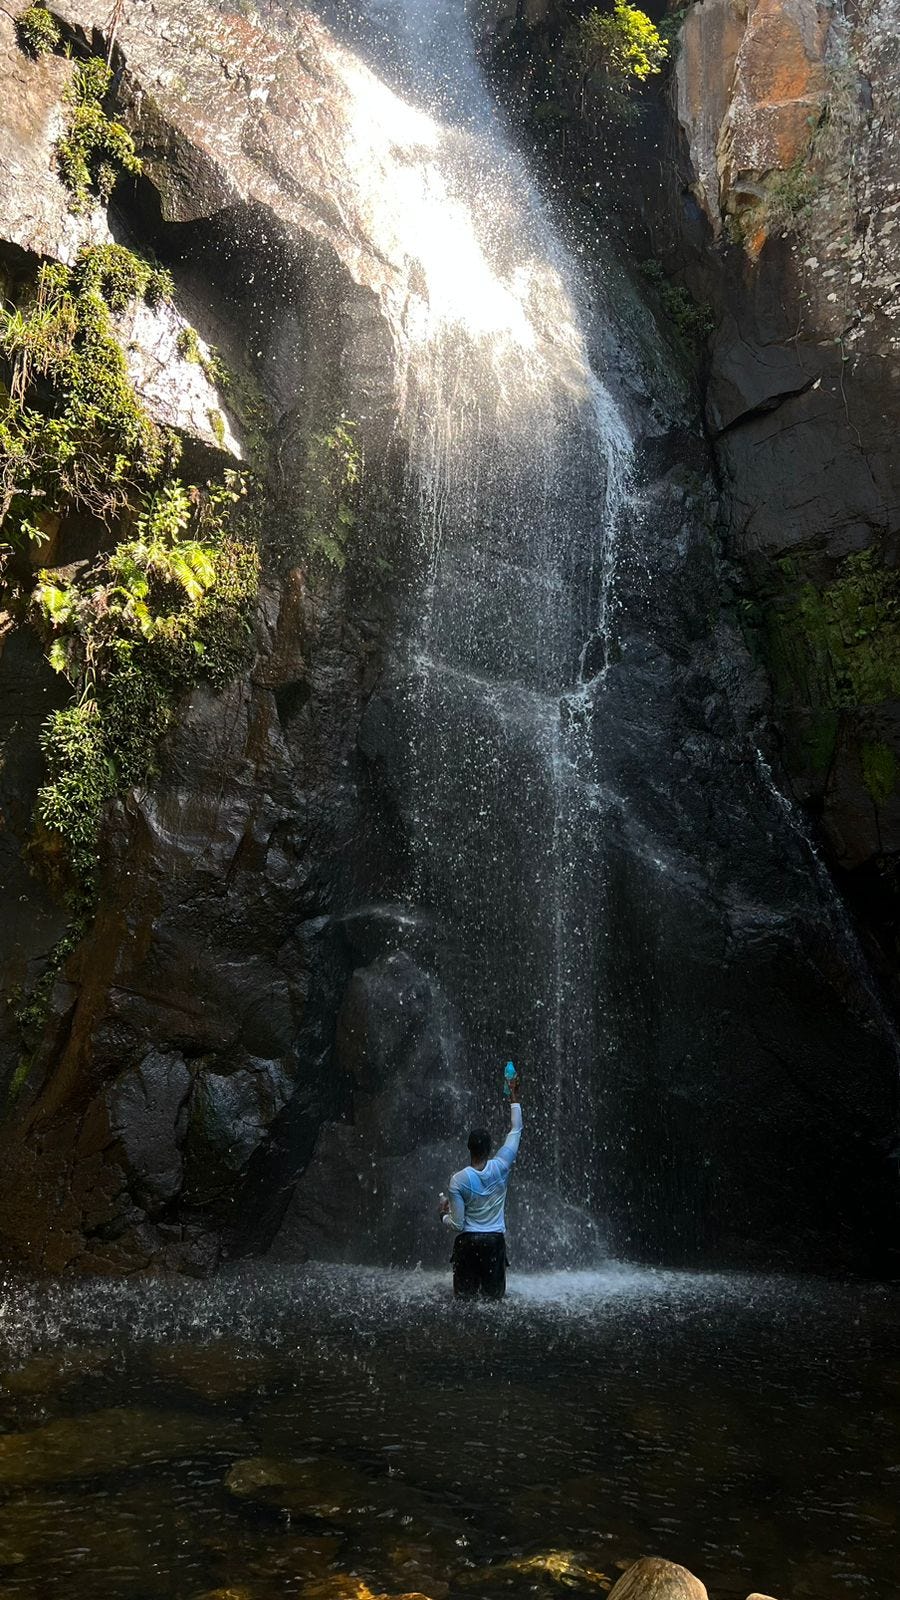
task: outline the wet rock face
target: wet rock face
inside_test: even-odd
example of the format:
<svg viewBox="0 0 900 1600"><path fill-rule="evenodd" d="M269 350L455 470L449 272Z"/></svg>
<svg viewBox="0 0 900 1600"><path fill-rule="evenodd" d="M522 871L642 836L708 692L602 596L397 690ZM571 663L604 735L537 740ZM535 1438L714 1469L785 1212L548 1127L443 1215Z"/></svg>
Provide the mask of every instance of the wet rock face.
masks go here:
<svg viewBox="0 0 900 1600"><path fill-rule="evenodd" d="M216 1263L223 1239L263 1238L285 1204L322 1120L340 1098L327 1062L340 990L354 962L327 930L326 916L351 872L357 817L355 731L377 668L387 607L383 580L369 581L358 604L347 597L359 580L311 568L297 535L296 502L307 436L345 407L372 443L392 389L391 348L367 284L364 262L333 209L322 219L298 193L275 146L295 135L281 113L328 98L291 80L300 56L287 50L285 105L276 109L275 77L260 78L277 54L268 35L216 14L188 29L198 60L187 87L183 45L148 7L136 9L134 35L122 37L124 115L147 155L143 189L120 183L115 208L73 217L52 156L70 64L57 56L31 61L18 49L11 17L0 17L0 35L12 88L0 116L1 258L21 267L43 255L71 262L81 244L121 238L170 262L177 282L173 307L135 307L121 319L120 334L136 389L157 421L180 432L200 477L243 455L249 413L255 464L267 479L263 587L254 628L253 671L220 693L199 689L183 708L148 787L123 794L104 820L98 916L40 1003L39 1034L24 1046L13 1005L0 1010L0 1078L11 1093L4 1117L1 1238L4 1255L48 1267L125 1270L155 1265L202 1271ZM15 911L4 919L4 982L29 999L70 917L27 861L41 762L38 740L43 719L68 697L26 621L4 618L0 639L4 891ZM233 382L227 393L178 344L187 324L222 348ZM63 529L54 560L93 559L104 532L86 525ZM60 14L76 36L93 43L105 19L85 5ZM259 162L224 140L225 125L261 141ZM314 59L325 34L308 18ZM324 181L311 157L311 184Z"/></svg>
<svg viewBox="0 0 900 1600"><path fill-rule="evenodd" d="M352 1096L353 1122L325 1124L311 1161L300 1180L275 1244L276 1254L292 1260L309 1253L327 1258L412 1265L425 1259L436 1264L447 1257L446 1236L434 1223L439 1183L463 1160L468 1098L461 1081L461 1047L458 1025L436 980L401 947L392 949L352 972L337 1015L333 1065L337 1080L347 1085Z"/></svg>
<svg viewBox="0 0 900 1600"><path fill-rule="evenodd" d="M720 313L707 385L707 418L719 460L747 639L773 682L775 739L794 792L814 820L830 862L874 942L884 975L898 993L897 862L900 840L897 698L900 693L900 657L896 627L897 466L893 435L900 383L896 169L900 59L888 8L874 0L857 10L851 25L810 5L751 7L744 23L731 8L704 1L688 14L677 75L678 108L694 182L715 234L728 214L739 222L740 241L698 257L686 233L679 248L698 293L711 298Z"/></svg>
<svg viewBox="0 0 900 1600"><path fill-rule="evenodd" d="M188 0L169 18L137 0L121 19L123 113L144 153L146 184L118 195L118 212L75 222L62 202L50 155L65 63L12 57L8 128L9 258L72 257L88 226L155 246L176 271L176 316L130 326L129 355L145 401L198 452L241 454L249 444L225 397L172 358L180 317L221 345L264 395L270 515L252 669L222 692L195 691L163 746L152 783L122 795L105 819L98 917L55 980L23 1093L7 1110L0 1151L0 1241L5 1255L47 1268L209 1270L227 1248L266 1244L289 1205L281 1247L415 1263L441 1178L459 1164L469 1108L456 1077L457 1025L437 979L433 932L357 899L359 888L397 880L384 864L404 850L389 644L397 578L365 558L403 519L384 446L396 394L391 328L400 273L335 198L360 189L348 118L347 62L319 22L300 14L290 38ZM882 1197L873 1149L890 1124L884 1044L830 934L816 935L822 896L809 893L810 864L755 770L748 802L746 729L759 721L765 693L733 625L721 619L708 516L685 480L708 470L693 434L674 433L649 468L655 585L649 615L612 669L598 760L623 809L606 820L608 906L619 931L603 979L615 1004L597 1073L614 1102L601 1107L617 1242L655 1256L715 1256L772 1258L790 1214L789 1259L850 1259ZM729 283L707 406L728 491L733 555L774 614L752 624L767 639L788 617L787 684L801 683L800 721L822 696L858 755L829 769L876 782L885 818L893 801L886 758L859 753L856 688L867 677L881 719L869 742L893 746L884 682L865 660L833 706L834 616L846 653L852 599L823 599L822 654L800 678L784 558L814 561L789 578L806 627L805 573L826 596L887 516L887 444L878 383L859 381L817 337L793 338L784 300L785 247L775 238ZM40 772L38 728L59 689L31 632L3 624L0 661L4 746L0 856L10 876L10 984L34 987L67 917L28 867L27 846ZM359 420L370 479L383 481L345 575L314 573L291 539L306 440L336 408ZM856 863L869 866L887 831L860 829L861 791L842 787L831 808ZM817 77L780 83L766 138L785 160L799 104L815 103ZM752 42L724 14L719 31L757 94L771 21L761 5ZM699 1217L709 1199L704 1139L723 1150L710 1224L685 1240L668 1227L673 1192ZM769 156L749 149L719 60L719 126L730 126L728 182ZM833 1151L843 1151L831 1209L817 1220L817 1193L795 1205L810 1167L826 1171ZM80 40L107 21L92 0L62 0L60 14ZM865 260L866 307L888 316L879 246ZM790 12L791 48L815 65L813 13ZM4 1081L19 1071L21 1042L5 1006L0 1031ZM866 609L883 577L853 568L851 589ZM779 1122L777 1173L760 1186L773 1115ZM748 1046L745 1020L764 993L767 1010ZM834 259L847 295L854 277L835 234ZM443 1261L447 1240L433 1228L426 1251ZM868 1049L866 1086L846 1069ZM879 342L864 312L861 357ZM634 612L648 609L637 561ZM221 405L229 431L223 438L208 416ZM836 318L824 277L817 306ZM846 1225L839 1212L852 1191L859 1200ZM878 187L873 139L867 181Z"/></svg>
<svg viewBox="0 0 900 1600"><path fill-rule="evenodd" d="M88 218L72 216L66 191L60 183L47 181L53 165L53 144L62 129L61 97L71 75L71 63L51 54L33 61L20 49L13 15L5 9L0 15L0 70L5 88L3 117L0 121L0 200L3 217L3 239L16 249L37 255L72 260L82 242L103 243L110 239L105 214L98 209Z"/></svg>

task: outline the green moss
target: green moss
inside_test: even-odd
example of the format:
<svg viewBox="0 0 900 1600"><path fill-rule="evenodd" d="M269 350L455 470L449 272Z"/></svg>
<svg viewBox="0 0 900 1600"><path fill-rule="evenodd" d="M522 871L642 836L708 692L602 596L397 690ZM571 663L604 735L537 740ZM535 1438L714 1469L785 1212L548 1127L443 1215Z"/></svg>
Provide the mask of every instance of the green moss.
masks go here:
<svg viewBox="0 0 900 1600"><path fill-rule="evenodd" d="M119 244L110 243L92 247L82 252L76 268L75 280L81 292L97 291L113 313L120 314L137 298L142 298L153 307L172 299L174 284L169 272L142 258Z"/></svg>
<svg viewBox="0 0 900 1600"><path fill-rule="evenodd" d="M174 718L181 696L202 679L222 685L247 659L259 564L248 508L247 481L228 471L218 483L186 484L176 477L177 442L157 429L134 394L112 318L139 295L168 292L157 268L113 244L84 250L73 269L57 265L42 268L27 306L0 314L0 349L10 372L9 398L1 422L0 531L14 545L40 539L47 516L84 508L120 534L114 549L72 581L50 571L40 573L34 604L52 665L73 683L73 702L50 716L41 734L47 774L38 798L35 847L51 873L79 907L90 905L97 862L97 841L102 810L121 788L145 781L152 771L159 740Z"/></svg>
<svg viewBox="0 0 900 1600"><path fill-rule="evenodd" d="M36 58L42 55L53 53L61 46L62 36L58 23L45 6L36 4L31 6L16 18L16 29L19 45L26 53Z"/></svg>
<svg viewBox="0 0 900 1600"><path fill-rule="evenodd" d="M159 288L158 270L118 245L82 249L74 268L54 264L41 267L31 297L23 307L0 311L0 356L8 372L8 397L0 415L0 539L16 548L42 538L46 518L78 506L106 522L120 513L133 497L152 485L170 464L177 445L152 422L133 390L112 315L133 297Z"/></svg>
<svg viewBox="0 0 900 1600"><path fill-rule="evenodd" d="M786 234L800 232L822 187L822 175L812 166L813 150L807 147L789 169L772 171L762 181L760 194L726 219L728 237L735 243L746 243L762 230L768 234Z"/></svg>
<svg viewBox="0 0 900 1600"><path fill-rule="evenodd" d="M341 415L329 430L312 434L307 447L301 508L301 524L305 548L311 557L321 557L340 570L345 567L349 542L357 524L357 504L362 462L355 435L355 424Z"/></svg>
<svg viewBox="0 0 900 1600"><path fill-rule="evenodd" d="M216 409L212 409L208 414L211 429L219 447L224 449L226 436L225 420L221 412Z"/></svg>
<svg viewBox="0 0 900 1600"><path fill-rule="evenodd" d="M782 563L786 591L762 610L760 620L764 654L772 672L777 695L784 702L837 710L880 703L900 696L900 572L883 566L872 549L846 557L833 581L821 589L809 581L800 581L795 562Z"/></svg>
<svg viewBox="0 0 900 1600"><path fill-rule="evenodd" d="M85 921L77 917L51 951L44 971L36 983L26 992L19 991L10 996L9 1002L22 1043L22 1053L7 1090L9 1102L15 1100L24 1087L33 1064L50 1012L50 1006L54 988L66 961L75 949L85 930Z"/></svg>
<svg viewBox="0 0 900 1600"><path fill-rule="evenodd" d="M173 721L182 696L203 679L222 686L248 662L250 646L250 620L258 587L259 561L254 541L233 531L241 525L246 484L238 474L228 472L223 483L188 490L176 479L161 486L138 521L136 539L125 541L75 582L61 586L52 572L41 573L37 599L52 664L69 678L76 692L73 703L50 716L41 736L48 771L37 805L38 841L45 859L72 894L90 900L96 871L99 827L104 807L121 788L145 782L153 770L159 741Z"/></svg>
<svg viewBox="0 0 900 1600"><path fill-rule="evenodd" d="M75 212L86 211L94 198L107 202L122 172L140 174L141 166L132 138L123 125L110 117L102 105L112 83L112 70L101 58L93 57L76 64L72 80L64 95L67 117L66 127L56 144L56 156L61 179L70 192L70 207Z"/></svg>
<svg viewBox="0 0 900 1600"><path fill-rule="evenodd" d="M712 311L708 305L696 301L684 287L669 281L660 262L652 258L641 263L639 270L646 281L652 285L660 306L664 323L680 343L689 346L704 342L714 331L715 323Z"/></svg>
<svg viewBox="0 0 900 1600"><path fill-rule="evenodd" d="M186 325L179 332L176 343L177 352L183 360L199 365L201 361L201 352L198 333L191 325Z"/></svg>
<svg viewBox="0 0 900 1600"><path fill-rule="evenodd" d="M261 476L268 456L270 439L275 422L270 403L253 377L245 368L229 372L227 382L229 415L236 423L242 443Z"/></svg>
<svg viewBox="0 0 900 1600"><path fill-rule="evenodd" d="M838 713L833 711L819 711L814 713L803 734L802 745L806 765L819 779L827 776L834 754L838 728Z"/></svg>
<svg viewBox="0 0 900 1600"><path fill-rule="evenodd" d="M217 350L210 345L205 352L201 345L197 331L189 325L185 325L180 331L177 341L177 350L182 359L200 366L210 384L220 389L228 387L229 379L228 371Z"/></svg>
<svg viewBox="0 0 900 1600"><path fill-rule="evenodd" d="M877 807L883 807L897 788L897 759L893 750L881 741L868 741L863 743L861 750L861 764L864 783Z"/></svg>

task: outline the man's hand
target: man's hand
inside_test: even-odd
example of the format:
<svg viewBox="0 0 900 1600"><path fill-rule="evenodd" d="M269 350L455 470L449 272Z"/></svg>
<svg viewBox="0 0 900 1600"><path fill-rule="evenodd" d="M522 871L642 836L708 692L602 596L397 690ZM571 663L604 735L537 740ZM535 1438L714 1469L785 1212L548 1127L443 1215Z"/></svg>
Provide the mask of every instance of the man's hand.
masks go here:
<svg viewBox="0 0 900 1600"><path fill-rule="evenodd" d="M518 1103L519 1095L519 1081L517 1075L508 1080L509 1090L509 1097L512 1104Z"/></svg>
<svg viewBox="0 0 900 1600"><path fill-rule="evenodd" d="M446 1196L442 1196L439 1201L438 1208L438 1213L441 1218L449 1214L450 1206L449 1200Z"/></svg>

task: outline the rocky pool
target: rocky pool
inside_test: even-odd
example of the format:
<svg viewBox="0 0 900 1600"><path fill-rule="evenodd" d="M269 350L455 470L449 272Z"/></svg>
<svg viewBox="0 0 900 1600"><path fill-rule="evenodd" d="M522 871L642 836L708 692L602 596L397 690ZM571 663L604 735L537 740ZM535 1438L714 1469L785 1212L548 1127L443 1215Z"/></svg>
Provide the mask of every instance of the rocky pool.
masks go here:
<svg viewBox="0 0 900 1600"><path fill-rule="evenodd" d="M886 1600L900 1591L897 1533L900 1480L900 1302L889 1286L663 1272L611 1266L599 1272L516 1277L502 1307L454 1307L442 1275L318 1267L238 1270L208 1284L147 1280L36 1284L6 1281L0 1290L3 1384L0 1405L0 1597L4 1600L252 1600L368 1600L369 1595L452 1597L599 1595L640 1553L662 1553L691 1567L722 1600L758 1589L789 1600Z"/></svg>

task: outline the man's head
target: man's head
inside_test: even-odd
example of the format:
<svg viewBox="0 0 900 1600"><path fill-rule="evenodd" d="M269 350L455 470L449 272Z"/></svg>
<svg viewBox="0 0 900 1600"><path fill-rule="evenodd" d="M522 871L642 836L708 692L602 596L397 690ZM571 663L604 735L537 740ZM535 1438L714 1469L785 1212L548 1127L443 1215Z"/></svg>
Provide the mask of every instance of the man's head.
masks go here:
<svg viewBox="0 0 900 1600"><path fill-rule="evenodd" d="M474 1163L486 1161L490 1154L492 1140L490 1134L485 1128L475 1128L470 1133L468 1139L468 1149Z"/></svg>

